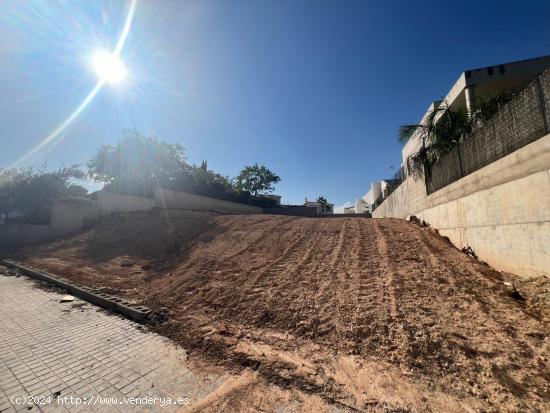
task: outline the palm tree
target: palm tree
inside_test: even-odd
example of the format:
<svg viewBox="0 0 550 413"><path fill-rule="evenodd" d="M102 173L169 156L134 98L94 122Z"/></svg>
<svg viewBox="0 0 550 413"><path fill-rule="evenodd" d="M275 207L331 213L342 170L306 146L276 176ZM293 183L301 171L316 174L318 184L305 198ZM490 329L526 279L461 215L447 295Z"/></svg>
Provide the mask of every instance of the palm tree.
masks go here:
<svg viewBox="0 0 550 413"><path fill-rule="evenodd" d="M328 202L325 197L321 196L319 196L316 201L320 205L321 209L321 212L325 214L328 212Z"/></svg>
<svg viewBox="0 0 550 413"><path fill-rule="evenodd" d="M415 135L421 140L422 145L419 151L408 159L408 167L411 172L416 175L421 175L425 167L430 165L438 159L447 153L457 144L460 137L468 131L470 127L468 116L464 111L454 111L449 108L447 102L443 102L431 111L430 111L424 121L419 124L409 124L400 126L398 132L398 139L401 143L405 143Z"/></svg>
<svg viewBox="0 0 550 413"><path fill-rule="evenodd" d="M409 124L400 126L398 132L398 139L401 143L405 143L414 136L421 138L422 145L419 151L407 160L409 171L415 175L422 175L424 168L429 167L436 161L449 152L456 146L461 138L469 134L474 130L481 127L504 105L513 98L514 93L509 91L502 91L487 99L478 99L470 115L463 110L452 110L446 101L441 102L436 108L429 112L425 120L419 124Z"/></svg>

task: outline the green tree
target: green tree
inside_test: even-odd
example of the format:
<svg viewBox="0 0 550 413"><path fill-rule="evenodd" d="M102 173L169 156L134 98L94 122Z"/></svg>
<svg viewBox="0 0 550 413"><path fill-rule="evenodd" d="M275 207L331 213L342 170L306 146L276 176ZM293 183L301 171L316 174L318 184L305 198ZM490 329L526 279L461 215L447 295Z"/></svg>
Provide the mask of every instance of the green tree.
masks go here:
<svg viewBox="0 0 550 413"><path fill-rule="evenodd" d="M16 169L0 169L0 223L16 222L44 223L49 221L52 204L65 197L80 197L86 195L87 190L73 181L84 180L87 175L76 165L68 167L63 167L56 171L47 171L45 167L36 171L32 168Z"/></svg>
<svg viewBox="0 0 550 413"><path fill-rule="evenodd" d="M237 190L250 192L254 197L260 193L271 193L274 189L273 185L281 181L280 177L264 166L255 164L252 166L246 166L234 180L234 186Z"/></svg>
<svg viewBox="0 0 550 413"><path fill-rule="evenodd" d="M184 149L181 145L158 141L156 138L144 136L135 131L126 131L121 141L114 145L105 145L100 148L94 157L88 163L89 175L95 182L105 182L107 188L119 192L140 194L150 194L157 185L169 187L182 186L190 180L190 167L187 163Z"/></svg>
<svg viewBox="0 0 550 413"><path fill-rule="evenodd" d="M194 184L193 192L204 195L215 196L220 196L224 194L233 192L233 188L229 177L217 173L208 169L208 165L206 160L203 160L200 166L193 165L190 169L190 171Z"/></svg>

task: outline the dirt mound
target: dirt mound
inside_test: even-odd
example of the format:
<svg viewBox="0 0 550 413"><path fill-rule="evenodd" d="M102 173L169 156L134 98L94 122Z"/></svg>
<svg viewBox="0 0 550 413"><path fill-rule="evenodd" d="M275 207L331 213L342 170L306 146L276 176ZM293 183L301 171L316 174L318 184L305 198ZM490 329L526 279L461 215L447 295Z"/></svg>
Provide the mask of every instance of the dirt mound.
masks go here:
<svg viewBox="0 0 550 413"><path fill-rule="evenodd" d="M103 217L95 227L76 236L45 244L24 249L16 255L20 257L34 257L27 262L37 262L42 266L76 281L91 285L103 287L108 291L116 293L124 292L131 294L133 286L143 285L151 271L161 271L172 258L185 259L183 254L190 242L205 231L215 226L215 214L202 212L170 210L154 210L150 212L138 212L126 214L115 214Z"/></svg>
<svg viewBox="0 0 550 413"><path fill-rule="evenodd" d="M240 216L216 216L182 212L179 216L133 215L122 221L115 219L75 238L33 249L27 263L91 285L100 286L155 308L167 307L172 318L157 329L198 353L256 370L269 382L284 388L298 388L343 406L371 410L466 411L541 410L550 409L550 353L547 324L528 303L511 298L503 282L521 283L511 275L501 274L465 255L429 229L397 219L372 220L359 218L315 219L262 215Z"/></svg>

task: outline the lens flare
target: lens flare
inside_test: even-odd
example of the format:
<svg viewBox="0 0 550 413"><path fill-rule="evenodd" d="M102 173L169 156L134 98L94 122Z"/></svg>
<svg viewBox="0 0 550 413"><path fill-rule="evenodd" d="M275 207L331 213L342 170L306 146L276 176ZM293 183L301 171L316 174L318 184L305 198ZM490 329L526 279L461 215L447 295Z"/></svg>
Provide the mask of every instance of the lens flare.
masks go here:
<svg viewBox="0 0 550 413"><path fill-rule="evenodd" d="M94 98L104 85L106 83L115 83L123 78L126 74L126 70L120 60L120 54L124 46L130 30L134 16L137 0L131 0L129 9L124 26L113 53L106 52L97 52L92 61L98 73L99 79L94 87L75 110L54 130L33 148L9 167L16 167L29 158L60 137L61 133L70 125ZM98 66L95 65L97 55L102 57L97 60Z"/></svg>

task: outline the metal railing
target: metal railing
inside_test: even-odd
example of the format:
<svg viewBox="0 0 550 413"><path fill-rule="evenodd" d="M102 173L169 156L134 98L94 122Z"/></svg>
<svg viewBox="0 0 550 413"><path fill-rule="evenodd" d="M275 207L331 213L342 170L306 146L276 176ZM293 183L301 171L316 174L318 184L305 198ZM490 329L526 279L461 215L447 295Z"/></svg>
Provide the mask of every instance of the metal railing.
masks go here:
<svg viewBox="0 0 550 413"><path fill-rule="evenodd" d="M460 139L456 147L429 167L425 167L427 193L430 194L486 166L549 133L550 115L550 69L547 69L537 77L498 111L494 116L467 136Z"/></svg>

